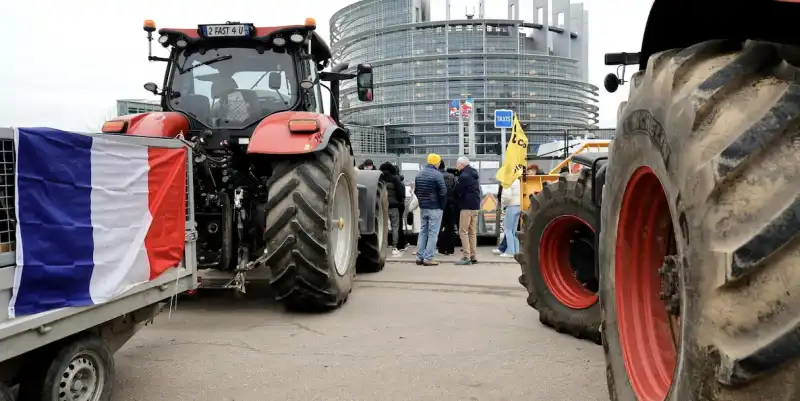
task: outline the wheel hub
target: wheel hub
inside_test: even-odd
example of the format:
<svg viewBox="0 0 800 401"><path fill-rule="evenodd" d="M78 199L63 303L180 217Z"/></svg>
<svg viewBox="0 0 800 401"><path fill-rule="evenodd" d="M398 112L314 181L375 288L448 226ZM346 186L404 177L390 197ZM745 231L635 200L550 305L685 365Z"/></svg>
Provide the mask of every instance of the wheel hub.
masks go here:
<svg viewBox="0 0 800 401"><path fill-rule="evenodd" d="M338 275L343 276L347 273L353 254L353 242L357 240L356 234L353 233L354 221L357 217L353 215L352 206L353 199L348 179L344 174L340 174L336 179L336 183L333 191L332 204L330 205L331 213L331 224L329 232L335 269Z"/></svg>
<svg viewBox="0 0 800 401"><path fill-rule="evenodd" d="M593 252L588 252L588 258L580 256L587 251L585 245L589 242L576 240L575 232L585 232L589 235L593 234L590 225L576 216L564 215L555 218L544 229L539 245L539 266L543 280L551 293L562 305L575 310L588 308L597 303L597 294L587 289L587 284L578 278L585 278L583 273L579 275L572 263L588 262L593 271ZM591 250L591 246L587 249Z"/></svg>
<svg viewBox="0 0 800 401"><path fill-rule="evenodd" d="M678 265L676 256L666 256L664 260L664 265L659 269L659 273L661 284L661 290L658 297L664 302L668 314L675 317L680 316L680 295L678 290L679 286Z"/></svg>
<svg viewBox="0 0 800 401"><path fill-rule="evenodd" d="M102 373L93 357L87 354L81 354L72 359L63 372L60 377L60 381L56 390L58 394L57 400L61 401L95 401L99 399L102 388Z"/></svg>
<svg viewBox="0 0 800 401"><path fill-rule="evenodd" d="M669 393L677 364L680 341L680 285L679 277L680 261L677 252L669 202L660 180L652 169L643 165L633 173L626 187L620 207L614 263L615 299L620 346L629 381L637 400L665 401Z"/></svg>

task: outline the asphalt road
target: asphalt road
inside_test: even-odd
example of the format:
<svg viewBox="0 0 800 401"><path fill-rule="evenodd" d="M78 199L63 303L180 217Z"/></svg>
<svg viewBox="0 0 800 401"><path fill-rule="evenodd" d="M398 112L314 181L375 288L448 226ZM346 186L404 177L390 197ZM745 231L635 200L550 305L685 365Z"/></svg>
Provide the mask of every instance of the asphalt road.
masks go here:
<svg viewBox="0 0 800 401"><path fill-rule="evenodd" d="M201 294L197 299L181 300L172 316L162 312L155 324L142 329L116 356L117 377L113 401L166 400L258 401L285 400L399 401L502 400L583 401L608 400L601 347L565 336L539 325L536 312L526 305L524 289L517 284L518 266L510 263L459 267L448 264L432 268L394 260L382 273L360 276L348 303L338 311L322 315L289 314L264 297L233 298L230 293Z"/></svg>

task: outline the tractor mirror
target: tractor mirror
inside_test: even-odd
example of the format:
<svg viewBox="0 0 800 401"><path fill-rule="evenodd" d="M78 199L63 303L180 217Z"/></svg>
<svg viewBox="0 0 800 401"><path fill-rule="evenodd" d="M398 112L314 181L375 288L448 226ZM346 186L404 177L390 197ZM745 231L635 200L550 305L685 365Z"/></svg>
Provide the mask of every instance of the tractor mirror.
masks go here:
<svg viewBox="0 0 800 401"><path fill-rule="evenodd" d="M636 65L640 64L640 53L606 53L604 59L605 65Z"/></svg>
<svg viewBox="0 0 800 401"><path fill-rule="evenodd" d="M159 93L157 84L156 84L152 82L147 82L149 83L144 84L144 89L154 94L154 95L158 95Z"/></svg>
<svg viewBox="0 0 800 401"><path fill-rule="evenodd" d="M279 72L270 72L269 75L268 80L268 84L269 88L276 91L280 89L282 85L281 73Z"/></svg>
<svg viewBox="0 0 800 401"><path fill-rule="evenodd" d="M357 83L358 97L360 101L369 102L373 101L374 96L373 91L373 79L372 66L369 64L359 64L357 68Z"/></svg>

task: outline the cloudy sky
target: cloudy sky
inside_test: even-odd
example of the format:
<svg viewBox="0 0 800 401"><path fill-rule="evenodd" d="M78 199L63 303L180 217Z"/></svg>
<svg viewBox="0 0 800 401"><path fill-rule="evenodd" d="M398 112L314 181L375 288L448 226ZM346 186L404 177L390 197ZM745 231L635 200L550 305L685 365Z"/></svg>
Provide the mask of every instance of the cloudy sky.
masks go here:
<svg viewBox="0 0 800 401"><path fill-rule="evenodd" d="M251 22L263 26L302 23L307 16L316 18L320 33L328 39L328 20L333 13L354 0L244 0L228 1L206 0L141 0L112 2L97 0L26 0L22 1L0 1L0 42L3 52L0 62L0 126L48 126L72 130L96 130L106 118L114 115L116 98L154 98L141 87L147 81L162 82L163 64L147 62L147 43L141 27L143 19L154 19L159 27L194 27L198 24L231 21ZM642 34L652 0L583 0L590 13L590 82L602 88L602 78L613 69L603 65L603 53L639 50ZM601 127L613 127L618 102L627 98L627 86L612 95L600 90ZM505 18L506 0L487 0L487 18ZM451 0L451 18L463 15L466 7L478 4L476 0ZM444 19L445 0L432 0L433 19ZM530 11L523 19L532 19L532 6L521 6L521 12ZM158 55L166 54L160 46L154 46Z"/></svg>

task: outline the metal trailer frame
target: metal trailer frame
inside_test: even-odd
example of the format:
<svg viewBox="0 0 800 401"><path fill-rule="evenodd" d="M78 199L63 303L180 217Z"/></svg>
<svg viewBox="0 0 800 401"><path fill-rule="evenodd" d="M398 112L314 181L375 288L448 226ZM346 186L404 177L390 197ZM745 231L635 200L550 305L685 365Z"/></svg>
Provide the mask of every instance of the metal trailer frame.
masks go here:
<svg viewBox="0 0 800 401"><path fill-rule="evenodd" d="M118 350L135 332L153 319L163 307L160 303L183 292L197 288L196 242L192 177L192 150L187 148L187 204L185 257L180 266L167 270L161 277L134 287L111 301L94 306L65 308L9 319L8 308L13 286L16 254L13 250L0 253L0 385L14 377L25 361L25 357L38 349L83 332L91 331L105 339L113 351ZM117 135L113 138L122 142L171 148L186 147L180 140ZM14 130L9 128L0 128L0 142L13 142ZM109 137L109 134L83 134L88 135ZM13 159L2 164L12 164ZM7 155L0 152L0 159ZM0 171L1 175L9 172ZM15 169L10 174L16 174Z"/></svg>

